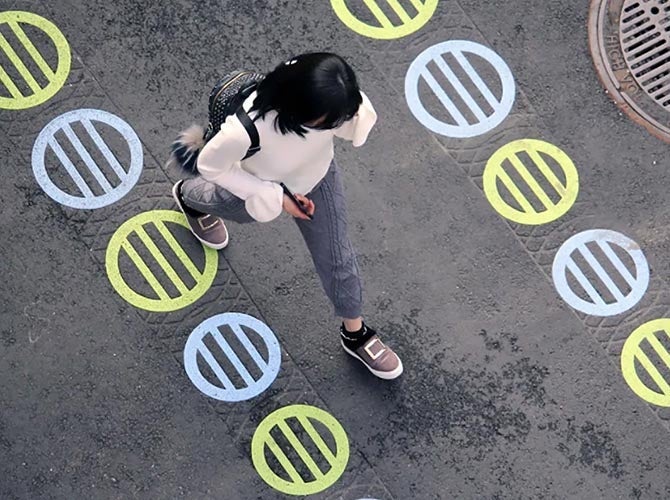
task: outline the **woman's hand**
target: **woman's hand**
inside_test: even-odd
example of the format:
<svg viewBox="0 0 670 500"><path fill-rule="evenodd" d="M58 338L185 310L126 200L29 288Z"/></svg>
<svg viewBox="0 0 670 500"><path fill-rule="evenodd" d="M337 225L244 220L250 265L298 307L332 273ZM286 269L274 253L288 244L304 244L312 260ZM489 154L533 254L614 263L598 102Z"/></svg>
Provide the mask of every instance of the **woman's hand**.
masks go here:
<svg viewBox="0 0 670 500"><path fill-rule="evenodd" d="M309 217L303 213L301 211L296 205L290 197L285 194L283 198L283 208L285 212L294 217L300 219L309 220ZM296 198L302 205L310 215L313 215L315 210L315 205L313 201L302 195L298 194L293 194Z"/></svg>

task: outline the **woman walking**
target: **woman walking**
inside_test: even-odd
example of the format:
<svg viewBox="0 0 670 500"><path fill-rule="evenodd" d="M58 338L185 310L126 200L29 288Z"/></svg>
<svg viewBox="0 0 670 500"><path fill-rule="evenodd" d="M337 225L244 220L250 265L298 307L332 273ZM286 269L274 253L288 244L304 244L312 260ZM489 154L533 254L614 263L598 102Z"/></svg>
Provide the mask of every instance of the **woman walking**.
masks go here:
<svg viewBox="0 0 670 500"><path fill-rule="evenodd" d="M203 244L220 250L228 244L229 236L224 219L240 223L272 221L284 211L293 216L305 241L324 289L342 323L340 327L340 340L345 351L360 361L375 375L384 379L394 379L402 373L403 367L399 358L362 319L362 287L355 253L348 236L346 208L342 182L334 159L333 144L334 136L351 141L355 147L363 145L377 118L370 101L359 89L354 71L341 57L330 53L307 53L282 63L264 77L255 90L242 104L244 113L230 115L211 139L203 146L202 129L189 129L180 138L195 154L202 148L197 157L198 177L177 182L173 188L175 201L186 216L192 232ZM251 156L247 155L252 142L245 116L249 117L257 132L261 150Z"/></svg>

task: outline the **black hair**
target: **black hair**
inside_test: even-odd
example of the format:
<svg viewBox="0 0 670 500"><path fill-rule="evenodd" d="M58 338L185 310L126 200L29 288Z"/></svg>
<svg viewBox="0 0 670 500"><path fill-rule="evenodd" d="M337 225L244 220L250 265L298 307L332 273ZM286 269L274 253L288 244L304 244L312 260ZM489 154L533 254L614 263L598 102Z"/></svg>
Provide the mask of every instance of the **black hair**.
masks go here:
<svg viewBox="0 0 670 500"><path fill-rule="evenodd" d="M318 129L331 129L336 128L353 117L361 104L362 99L354 71L341 56L330 53L306 53L292 58L278 65L274 70L267 74L258 87L256 96L251 111L257 111L257 118L262 119L269 111L277 111L274 125L283 135L292 132L304 137L309 128ZM318 125L306 127L306 123L319 121Z"/></svg>

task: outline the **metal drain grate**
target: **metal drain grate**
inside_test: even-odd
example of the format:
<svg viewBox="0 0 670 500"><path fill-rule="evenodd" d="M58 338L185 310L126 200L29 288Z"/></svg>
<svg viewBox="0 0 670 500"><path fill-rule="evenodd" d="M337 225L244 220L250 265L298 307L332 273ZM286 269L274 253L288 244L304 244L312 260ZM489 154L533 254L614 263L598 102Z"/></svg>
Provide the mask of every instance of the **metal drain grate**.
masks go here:
<svg viewBox="0 0 670 500"><path fill-rule="evenodd" d="M620 38L625 59L628 67L639 86L655 101L663 107L670 110L670 0L625 0L619 24L620 28Z"/></svg>
<svg viewBox="0 0 670 500"><path fill-rule="evenodd" d="M610 95L626 114L661 139L670 142L670 0L592 0L589 22L589 38L591 51L598 74Z"/></svg>

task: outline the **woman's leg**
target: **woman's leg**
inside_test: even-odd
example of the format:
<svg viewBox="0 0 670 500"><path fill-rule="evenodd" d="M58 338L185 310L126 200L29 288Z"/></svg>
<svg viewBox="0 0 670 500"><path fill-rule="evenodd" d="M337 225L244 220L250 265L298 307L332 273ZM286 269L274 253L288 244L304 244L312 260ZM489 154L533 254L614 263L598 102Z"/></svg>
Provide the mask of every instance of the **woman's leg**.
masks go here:
<svg viewBox="0 0 670 500"><path fill-rule="evenodd" d="M307 196L314 201L316 209L312 220L295 219L309 250L323 287L335 310L335 314L343 319L343 324L340 330L342 344L346 352L361 361L372 373L381 378L390 379L398 377L403 371L402 363L396 354L380 340L376 332L362 322L362 288L359 268L354 249L348 235L346 207L342 182L334 160L322 183Z"/></svg>
<svg viewBox="0 0 670 500"><path fill-rule="evenodd" d="M348 235L346 207L342 182L334 161L330 169L321 183L307 196L315 202L316 209L312 220L295 219L310 252L317 272L325 292L333 305L336 315L348 320L354 321L361 318L362 310L362 288L360 274L355 252Z"/></svg>
<svg viewBox="0 0 670 500"><path fill-rule="evenodd" d="M173 196L177 204L186 217L190 228L195 237L205 245L214 249L222 249L227 246L229 238L224 219L231 220L241 223L251 222L253 219L246 210L244 201L222 188L199 177L178 181L173 187Z"/></svg>
<svg viewBox="0 0 670 500"><path fill-rule="evenodd" d="M244 201L223 188L213 183L206 181L200 177L185 179L181 184L180 189L181 195L183 200L188 207L196 211L234 221L240 223L246 223L254 221L246 210Z"/></svg>

